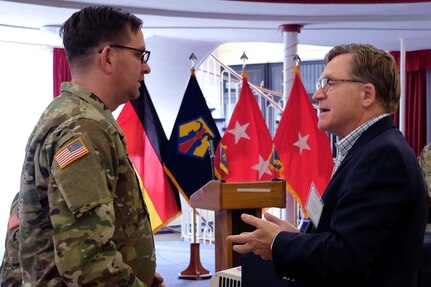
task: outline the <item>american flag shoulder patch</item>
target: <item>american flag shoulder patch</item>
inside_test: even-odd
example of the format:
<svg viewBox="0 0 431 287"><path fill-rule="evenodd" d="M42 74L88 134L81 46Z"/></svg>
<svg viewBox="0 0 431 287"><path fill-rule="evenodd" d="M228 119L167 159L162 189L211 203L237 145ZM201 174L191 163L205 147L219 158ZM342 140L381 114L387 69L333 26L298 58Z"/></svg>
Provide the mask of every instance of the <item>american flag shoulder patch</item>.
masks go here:
<svg viewBox="0 0 431 287"><path fill-rule="evenodd" d="M12 214L9 219L8 224L8 228L9 230L14 228L18 226L19 226L19 221L18 212L17 212L13 214Z"/></svg>
<svg viewBox="0 0 431 287"><path fill-rule="evenodd" d="M76 160L80 158L89 153L88 149L83 142L81 138L77 138L69 143L55 154L54 158L61 169L63 169L70 164Z"/></svg>

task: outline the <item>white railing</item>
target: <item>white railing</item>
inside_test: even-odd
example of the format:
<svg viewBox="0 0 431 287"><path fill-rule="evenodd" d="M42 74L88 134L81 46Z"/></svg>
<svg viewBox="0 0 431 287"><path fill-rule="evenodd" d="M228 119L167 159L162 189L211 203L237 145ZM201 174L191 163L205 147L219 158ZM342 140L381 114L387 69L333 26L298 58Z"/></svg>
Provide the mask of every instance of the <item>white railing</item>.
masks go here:
<svg viewBox="0 0 431 287"><path fill-rule="evenodd" d="M197 242L201 242L205 244L209 244L214 243L215 237L214 230L214 211L209 210L197 209L194 210L187 202L182 202L183 211L181 223L181 236L184 241ZM197 226L196 234L193 226ZM196 225L194 225L194 217L196 221ZM196 210L196 216L193 215Z"/></svg>

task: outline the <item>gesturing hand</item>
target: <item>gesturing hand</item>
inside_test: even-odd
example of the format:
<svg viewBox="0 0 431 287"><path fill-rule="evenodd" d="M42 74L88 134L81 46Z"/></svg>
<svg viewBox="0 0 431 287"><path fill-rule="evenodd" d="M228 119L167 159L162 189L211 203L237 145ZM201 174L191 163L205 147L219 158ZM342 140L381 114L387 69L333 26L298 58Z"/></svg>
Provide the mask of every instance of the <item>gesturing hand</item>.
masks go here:
<svg viewBox="0 0 431 287"><path fill-rule="evenodd" d="M258 218L254 216L246 214L241 214L241 219L246 223L255 227L257 229L252 232L244 232L238 235L231 235L226 238L234 243L238 243L237 245L233 245L233 250L239 253L244 253L253 252L257 255L261 256L263 259L268 260L272 258L271 244L278 233L282 231L297 232L297 229L287 222L280 219L266 212L264 216L266 220Z"/></svg>

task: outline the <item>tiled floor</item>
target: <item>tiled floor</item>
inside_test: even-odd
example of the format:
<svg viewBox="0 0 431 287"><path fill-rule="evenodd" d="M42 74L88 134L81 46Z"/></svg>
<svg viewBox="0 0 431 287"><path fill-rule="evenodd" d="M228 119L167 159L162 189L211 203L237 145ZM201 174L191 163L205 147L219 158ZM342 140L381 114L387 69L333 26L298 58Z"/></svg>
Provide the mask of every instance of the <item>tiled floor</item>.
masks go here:
<svg viewBox="0 0 431 287"><path fill-rule="evenodd" d="M180 235L169 233L167 234L156 234L155 236L157 263L157 272L161 274L164 278L166 287L181 287L185 286L196 287L210 287L210 279L200 280L179 279L178 274L185 270L188 266L190 261L190 242L181 241ZM215 263L214 248L214 244L206 244L200 243L200 257L202 266L212 274L214 274Z"/></svg>

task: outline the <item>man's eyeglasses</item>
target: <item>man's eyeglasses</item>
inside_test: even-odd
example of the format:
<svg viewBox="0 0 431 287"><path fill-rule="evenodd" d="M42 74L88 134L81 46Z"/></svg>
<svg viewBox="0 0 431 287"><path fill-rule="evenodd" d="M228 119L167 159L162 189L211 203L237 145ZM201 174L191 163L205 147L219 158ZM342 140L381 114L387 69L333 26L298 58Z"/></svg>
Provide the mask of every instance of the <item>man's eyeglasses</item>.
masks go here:
<svg viewBox="0 0 431 287"><path fill-rule="evenodd" d="M360 83L365 84L365 82L359 80L347 79L331 79L326 77L316 81L316 89L317 91L320 87L325 93L328 89L330 85L331 87L332 83L330 82L343 82Z"/></svg>
<svg viewBox="0 0 431 287"><path fill-rule="evenodd" d="M110 46L108 47L115 48L125 49L136 52L140 54L141 63L147 63L149 59L151 52L146 50L143 50L131 47L121 45L117 44L112 44L107 46ZM98 52L101 53L103 49L102 49Z"/></svg>

